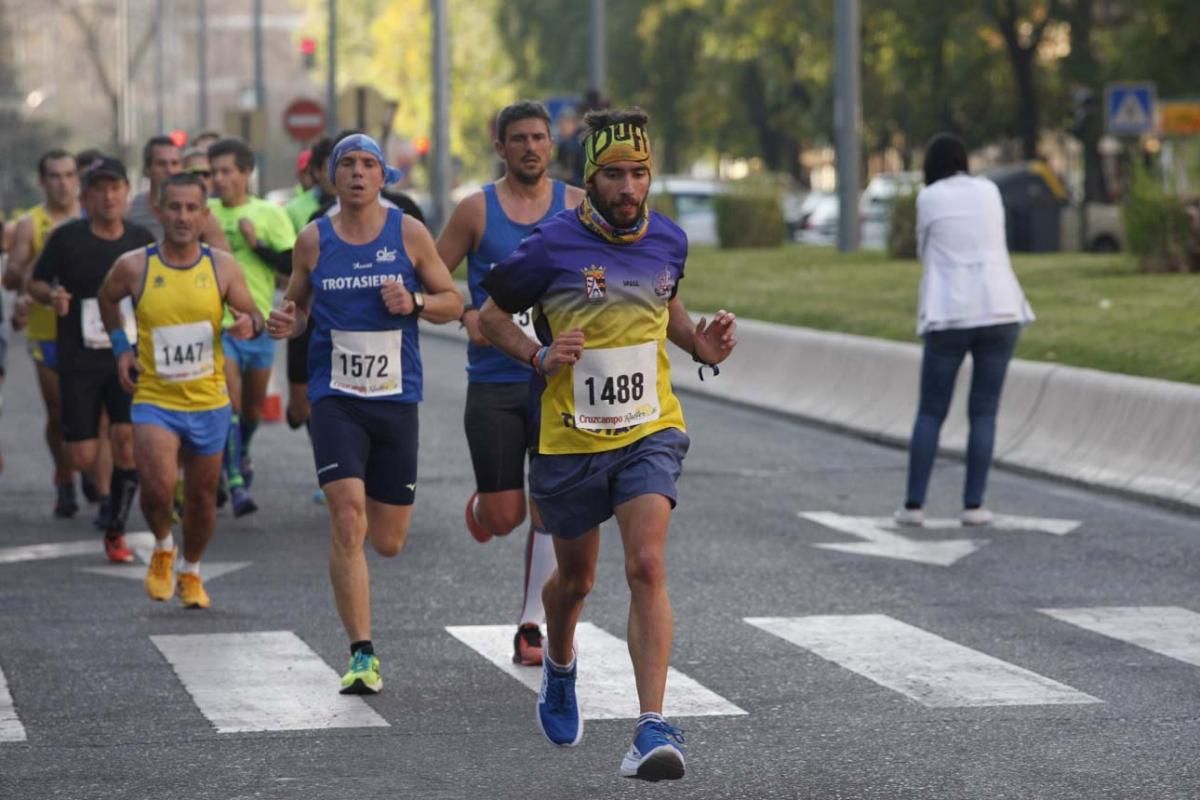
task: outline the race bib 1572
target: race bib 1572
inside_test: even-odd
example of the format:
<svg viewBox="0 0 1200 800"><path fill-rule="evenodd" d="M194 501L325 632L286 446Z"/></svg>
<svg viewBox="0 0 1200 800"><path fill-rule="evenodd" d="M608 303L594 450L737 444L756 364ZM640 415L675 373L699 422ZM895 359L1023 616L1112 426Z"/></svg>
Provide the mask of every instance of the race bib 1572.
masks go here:
<svg viewBox="0 0 1200 800"><path fill-rule="evenodd" d="M374 397L398 395L403 393L403 380L401 360L403 332L399 330L381 331L342 331L332 330L330 388L364 397Z"/></svg>

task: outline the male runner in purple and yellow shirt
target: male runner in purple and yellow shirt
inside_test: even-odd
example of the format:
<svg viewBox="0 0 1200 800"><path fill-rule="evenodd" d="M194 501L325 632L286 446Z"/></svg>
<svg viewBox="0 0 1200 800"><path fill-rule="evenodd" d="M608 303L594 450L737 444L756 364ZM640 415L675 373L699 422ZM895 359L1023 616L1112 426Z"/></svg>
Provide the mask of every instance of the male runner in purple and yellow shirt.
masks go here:
<svg viewBox="0 0 1200 800"><path fill-rule="evenodd" d="M628 638L641 709L633 744L620 766L620 775L649 780L678 779L684 772L681 732L661 716L673 629L664 562L665 542L679 474L689 444L679 403L671 388L667 338L708 366L723 361L734 348L734 315L720 310L711 323L692 323L677 293L687 256L687 237L671 221L645 207L653 168L644 112L635 110L594 112L588 115L586 196L580 208L552 216L486 277L483 286L490 296L481 313L482 332L500 349L530 364L543 380L535 384L538 444L530 466L530 490L548 530L554 533L558 568L543 592L548 634L537 714L543 733L555 745L574 746L582 739L583 723L575 698L574 628L594 579L599 547L599 524L616 515L621 534L631 597ZM540 346L529 339L512 319L512 314L532 307Z"/></svg>

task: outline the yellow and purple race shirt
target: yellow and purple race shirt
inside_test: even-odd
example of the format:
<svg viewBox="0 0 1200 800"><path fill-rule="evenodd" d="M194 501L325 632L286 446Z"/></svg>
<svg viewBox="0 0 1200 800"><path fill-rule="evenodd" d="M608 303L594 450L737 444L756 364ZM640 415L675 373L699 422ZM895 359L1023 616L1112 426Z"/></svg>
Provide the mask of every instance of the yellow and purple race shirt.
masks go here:
<svg viewBox="0 0 1200 800"><path fill-rule="evenodd" d="M580 362L544 379L534 378L535 406L539 413L537 451L541 454L589 454L619 449L653 433L670 428L685 430L681 407L671 388L669 357L666 350L668 307L683 276L687 253L687 236L670 220L652 211L647 232L638 242L613 245L583 226L574 210L566 210L546 220L485 278L484 287L497 306L511 314L533 307L536 333L545 345L561 332L582 329L586 346Z"/></svg>

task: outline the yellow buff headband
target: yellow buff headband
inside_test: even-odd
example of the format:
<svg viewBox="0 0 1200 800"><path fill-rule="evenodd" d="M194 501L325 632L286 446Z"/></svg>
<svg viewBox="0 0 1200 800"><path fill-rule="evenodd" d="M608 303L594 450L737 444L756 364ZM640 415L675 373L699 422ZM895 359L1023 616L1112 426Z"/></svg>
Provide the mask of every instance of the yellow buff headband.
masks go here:
<svg viewBox="0 0 1200 800"><path fill-rule="evenodd" d="M628 123L617 123L591 132L584 141L584 148L586 159L584 174L585 182L589 181L598 170L610 164L623 161L630 161L642 163L653 173L653 163L650 142L644 128Z"/></svg>

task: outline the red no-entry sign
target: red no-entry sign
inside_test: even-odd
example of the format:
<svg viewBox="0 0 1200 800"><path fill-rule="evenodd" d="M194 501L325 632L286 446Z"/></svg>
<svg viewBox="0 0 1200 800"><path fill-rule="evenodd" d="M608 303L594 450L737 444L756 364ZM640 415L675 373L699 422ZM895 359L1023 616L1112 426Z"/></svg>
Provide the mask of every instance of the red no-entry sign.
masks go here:
<svg viewBox="0 0 1200 800"><path fill-rule="evenodd" d="M326 123L325 111L322 105L316 101L304 98L294 100L285 110L283 117L283 124L286 131L293 139L303 142L316 138L324 132Z"/></svg>

